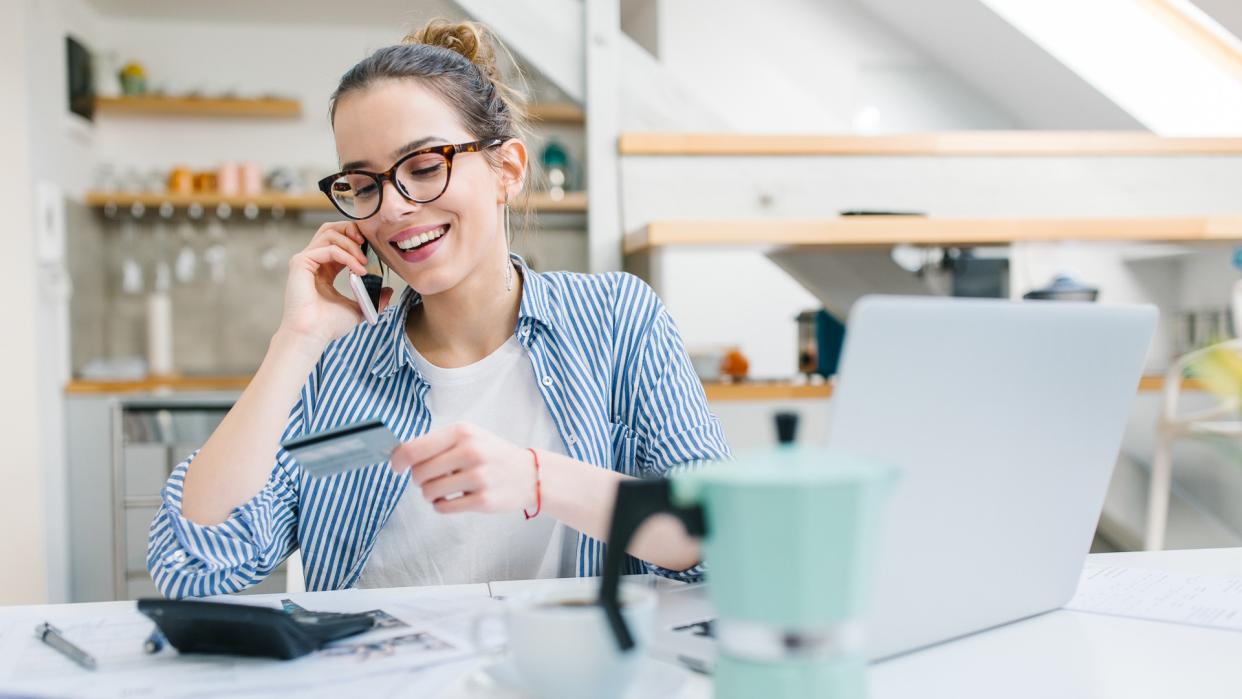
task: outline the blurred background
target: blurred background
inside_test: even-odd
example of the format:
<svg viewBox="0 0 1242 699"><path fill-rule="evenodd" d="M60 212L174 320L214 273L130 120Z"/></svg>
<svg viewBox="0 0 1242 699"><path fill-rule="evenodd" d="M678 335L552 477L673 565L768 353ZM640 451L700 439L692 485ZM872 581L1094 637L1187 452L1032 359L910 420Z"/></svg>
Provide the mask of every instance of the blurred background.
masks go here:
<svg viewBox="0 0 1242 699"><path fill-rule="evenodd" d="M0 59L6 108L0 111L7 274L0 276L8 379L3 401L4 480L0 490L0 603L131 598L153 592L144 566L146 531L168 468L205 440L258 365L280 316L286 262L323 222L339 218L314 183L338 168L326 108L339 76L355 62L436 16L488 23L513 52L536 123L528 147L536 169L515 248L539 270L632 271L656 287L678 323L710 401L735 449L772 445L776 414L795 414L801 441L824 442L838 354L853 300L874 292L1158 304L1162 315L1096 541L1097 550L1238 545L1242 531L1242 463L1233 422L1242 385L1229 370L1206 379L1195 363L1204 347L1232 354L1242 306L1242 49L1242 6L1231 0L717 0L373 0L367 3L269 1L3 0Z"/></svg>

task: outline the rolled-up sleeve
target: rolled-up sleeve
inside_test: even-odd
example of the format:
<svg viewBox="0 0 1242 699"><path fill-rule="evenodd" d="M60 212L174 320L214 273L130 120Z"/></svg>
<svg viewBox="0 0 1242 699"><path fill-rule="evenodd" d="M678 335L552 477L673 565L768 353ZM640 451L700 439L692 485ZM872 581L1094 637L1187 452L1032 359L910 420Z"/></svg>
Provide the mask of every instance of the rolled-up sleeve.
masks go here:
<svg viewBox="0 0 1242 699"><path fill-rule="evenodd" d="M196 597L237 592L260 582L279 566L297 546L298 494L298 467L288 452L278 448L271 474L263 489L249 501L234 509L226 521L212 525L199 525L185 518L182 512L183 485L189 469L194 467L196 452L175 467L161 493L162 501L149 530L147 565L155 585L168 598ZM300 400L291 411L281 441L303 433L305 400Z"/></svg>
<svg viewBox="0 0 1242 699"><path fill-rule="evenodd" d="M680 471L701 467L710 463L730 458L731 454L718 419L710 412L702 384L694 370L674 321L654 293L648 290L654 304L654 315L637 362L638 375L633 383L638 393L632 425L639 439L637 452L638 470L643 475L664 477ZM673 571L644 562L648 570L662 576L685 581L696 581L702 578L705 569L702 563L684 571Z"/></svg>

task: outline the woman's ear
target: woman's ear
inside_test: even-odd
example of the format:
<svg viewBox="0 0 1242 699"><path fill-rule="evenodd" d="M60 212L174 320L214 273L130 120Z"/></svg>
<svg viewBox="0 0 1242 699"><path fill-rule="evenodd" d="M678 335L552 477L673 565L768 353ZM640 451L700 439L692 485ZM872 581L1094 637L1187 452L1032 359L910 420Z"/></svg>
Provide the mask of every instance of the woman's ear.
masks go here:
<svg viewBox="0 0 1242 699"><path fill-rule="evenodd" d="M502 201L514 201L523 189L527 171L527 153L524 143L517 139L510 139L499 146L501 163L499 167Z"/></svg>

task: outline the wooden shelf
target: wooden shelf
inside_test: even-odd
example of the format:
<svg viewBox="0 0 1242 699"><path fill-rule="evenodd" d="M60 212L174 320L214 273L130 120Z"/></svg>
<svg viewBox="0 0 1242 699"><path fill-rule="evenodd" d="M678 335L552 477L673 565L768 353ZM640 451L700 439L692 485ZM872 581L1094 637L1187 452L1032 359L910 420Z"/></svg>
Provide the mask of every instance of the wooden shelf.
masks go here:
<svg viewBox="0 0 1242 699"><path fill-rule="evenodd" d="M124 116L131 115L184 116L195 117L232 117L295 118L301 115L301 103L295 99L273 98L233 98L144 95L140 96L97 97L95 101L96 113ZM572 103L541 103L530 106L530 115L537 123L582 124L586 120L582 108Z"/></svg>
<svg viewBox="0 0 1242 699"><path fill-rule="evenodd" d="M1140 381L1139 392L1158 392L1163 390L1165 385L1165 379L1164 375L1145 375ZM1192 378L1186 378L1182 380L1182 386L1183 390L1192 391L1206 391L1207 387L1199 380Z"/></svg>
<svg viewBox="0 0 1242 699"><path fill-rule="evenodd" d="M681 245L763 245L786 246L889 246L903 244L940 246L957 245L1000 245L1028 241L1154 241L1175 242L1242 241L1242 216L1143 218L945 219L916 216L872 216L868 217L840 217L821 220L784 220L776 219L697 221L653 221L646 228L625 237L625 253L634 253L664 246Z"/></svg>
<svg viewBox="0 0 1242 699"><path fill-rule="evenodd" d="M297 99L259 98L177 97L148 95L150 96L98 97L95 101L96 113L125 116L132 115L182 116L189 117L245 117L268 118L298 118L301 114L301 104Z"/></svg>
<svg viewBox="0 0 1242 699"><path fill-rule="evenodd" d="M807 135L724 133L627 133L620 136L618 148L622 156L1132 156L1171 155L1242 155L1242 138L1165 138L1146 132L1103 131L1097 132L1054 131L954 131L933 133L866 136L846 134Z"/></svg>
<svg viewBox="0 0 1242 699"><path fill-rule="evenodd" d="M538 103L530 106L529 112L532 119L537 123L580 124L585 123L585 115L582 109L573 103Z"/></svg>
<svg viewBox="0 0 1242 699"><path fill-rule="evenodd" d="M709 401L769 400L822 399L830 398L833 393L833 385L829 383L811 384L799 384L778 381L760 382L745 381L740 383L704 382L704 388ZM1138 389L1139 392L1158 392L1164 389L1165 377L1161 375L1146 375L1141 378ZM1182 381L1184 391L1206 391L1206 387L1196 379L1188 378Z"/></svg>
<svg viewBox="0 0 1242 699"><path fill-rule="evenodd" d="M807 399L828 399L832 393L832 387L830 383L810 384L798 384L776 381L745 381L738 383L712 382L703 382L708 401L778 400Z"/></svg>
<svg viewBox="0 0 1242 699"><path fill-rule="evenodd" d="M196 203L207 209L226 203L235 209L254 204L264 211L278 206L290 210L329 211L334 209L323 193L288 194L277 192L267 192L257 195L224 196L217 194L173 194L153 192L132 193L122 192L88 192L84 200L88 206L99 208L112 204L124 208L140 203L152 210L167 202L179 210ZM569 192L561 200L554 200L545 193L532 193L529 197L530 206L537 212L564 213L585 213L587 209L587 194L583 192Z"/></svg>
<svg viewBox="0 0 1242 699"><path fill-rule="evenodd" d="M73 379L65 386L65 393L75 395L91 395L121 393L214 391L241 391L248 385L251 376L209 376L197 377L170 376L166 377L150 377L138 380L108 381Z"/></svg>
<svg viewBox="0 0 1242 699"><path fill-rule="evenodd" d="M566 192L562 199L554 200L544 192L529 194L529 201L531 208L538 212L561 213L586 213L588 209L588 196L586 192Z"/></svg>
<svg viewBox="0 0 1242 699"><path fill-rule="evenodd" d="M227 196L216 194L177 194L153 192L130 193L126 192L88 192L84 200L88 206L99 208L111 204L121 207L128 207L138 203L150 208L156 208L165 203L169 203L180 210L196 203L208 209L224 202L235 208L243 207L248 204L254 204L263 209L269 209L278 206L291 210L324 210L333 208L322 193L291 194L276 192L266 192L256 195Z"/></svg>
<svg viewBox="0 0 1242 699"><path fill-rule="evenodd" d="M127 381L101 381L77 379L71 380L64 389L67 394L88 394L131 393L169 391L242 391L249 382L250 376L213 376L195 377L169 376ZM832 387L826 383L810 385L776 381L747 381L740 383L705 382L704 387L709 400L769 400L826 398L831 395Z"/></svg>

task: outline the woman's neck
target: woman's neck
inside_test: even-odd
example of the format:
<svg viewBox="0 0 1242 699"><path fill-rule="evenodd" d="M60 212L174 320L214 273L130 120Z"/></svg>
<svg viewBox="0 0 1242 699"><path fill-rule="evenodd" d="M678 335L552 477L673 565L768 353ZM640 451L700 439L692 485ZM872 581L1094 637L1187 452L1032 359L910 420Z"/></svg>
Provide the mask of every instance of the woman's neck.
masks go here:
<svg viewBox="0 0 1242 699"><path fill-rule="evenodd" d="M422 355L433 365L448 368L465 366L478 361L491 354L512 336L517 321L524 280L517 268L512 271L512 289L506 289L504 269L494 265L485 265L452 289L432 296L423 296L420 304L411 309L406 325L407 336Z"/></svg>

